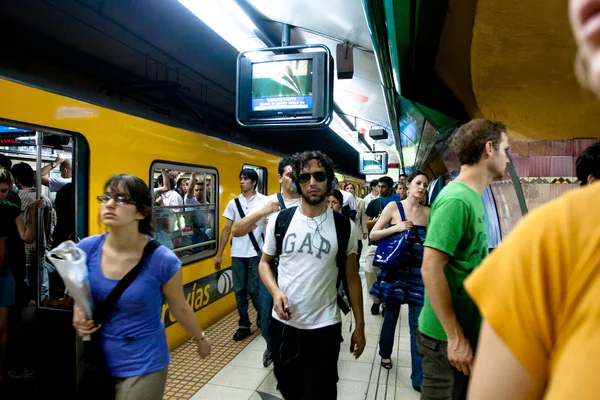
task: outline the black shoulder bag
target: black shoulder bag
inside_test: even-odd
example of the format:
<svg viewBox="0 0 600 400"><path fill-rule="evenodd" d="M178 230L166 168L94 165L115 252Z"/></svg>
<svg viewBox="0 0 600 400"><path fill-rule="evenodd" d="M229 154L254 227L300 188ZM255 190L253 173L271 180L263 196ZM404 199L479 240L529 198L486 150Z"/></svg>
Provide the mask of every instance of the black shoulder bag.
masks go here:
<svg viewBox="0 0 600 400"><path fill-rule="evenodd" d="M102 400L111 400L115 398L115 389L116 381L110 374L102 348L100 332L98 331L91 335L91 339L86 341L82 339L78 340L78 363L77 367L78 371L77 393L79 399ZM145 261L160 245L157 241L151 239L145 247L141 258L137 265L133 268L118 282L116 286L109 294L104 302L95 304L94 320L99 327L102 324L122 294L132 283L138 276Z"/></svg>

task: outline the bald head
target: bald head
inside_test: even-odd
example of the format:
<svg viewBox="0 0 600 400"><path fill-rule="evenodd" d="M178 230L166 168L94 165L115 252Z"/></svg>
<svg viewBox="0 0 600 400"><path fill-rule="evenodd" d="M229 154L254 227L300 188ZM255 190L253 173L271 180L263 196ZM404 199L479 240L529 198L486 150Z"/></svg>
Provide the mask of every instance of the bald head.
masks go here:
<svg viewBox="0 0 600 400"><path fill-rule="evenodd" d="M61 177L67 179L72 177L72 163L70 159L67 159L61 163L60 167Z"/></svg>

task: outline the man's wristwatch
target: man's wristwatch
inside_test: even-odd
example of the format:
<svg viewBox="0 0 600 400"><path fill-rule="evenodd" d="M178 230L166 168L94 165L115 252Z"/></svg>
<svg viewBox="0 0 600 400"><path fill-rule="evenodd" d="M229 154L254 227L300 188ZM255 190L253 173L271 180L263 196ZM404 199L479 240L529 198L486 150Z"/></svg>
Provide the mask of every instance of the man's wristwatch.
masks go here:
<svg viewBox="0 0 600 400"><path fill-rule="evenodd" d="M205 331L203 331L200 339L192 338L195 343L199 343L199 342L204 340L205 336Z"/></svg>
<svg viewBox="0 0 600 400"><path fill-rule="evenodd" d="M54 162L51 162L50 164L53 170L56 166L56 164Z"/></svg>

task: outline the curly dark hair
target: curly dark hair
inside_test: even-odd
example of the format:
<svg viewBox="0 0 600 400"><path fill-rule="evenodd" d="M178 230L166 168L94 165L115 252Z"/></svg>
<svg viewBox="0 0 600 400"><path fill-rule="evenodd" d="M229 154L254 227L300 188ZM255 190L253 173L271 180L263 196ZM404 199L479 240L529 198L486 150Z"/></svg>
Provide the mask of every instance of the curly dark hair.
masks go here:
<svg viewBox="0 0 600 400"><path fill-rule="evenodd" d="M597 143L592 145L585 149L576 161L576 174L581 183L581 187L587 185L589 174L600 180L600 142Z"/></svg>
<svg viewBox="0 0 600 400"><path fill-rule="evenodd" d="M299 180L300 171L308 166L309 161L316 160L320 163L318 164L323 167L327 176L328 184L330 184L335 180L334 166L333 162L327 155L320 151L304 151L306 152L298 153L294 154L292 158L292 167L294 179L297 181Z"/></svg>
<svg viewBox="0 0 600 400"><path fill-rule="evenodd" d="M454 133L451 145L452 149L458 158L461 165L475 165L480 161L487 142L492 142L494 150L498 151L502 138L502 133L507 133L507 128L504 122L481 119L475 119L463 125Z"/></svg>
<svg viewBox="0 0 600 400"><path fill-rule="evenodd" d="M285 157L279 162L278 167L278 174L281 176L285 175L284 174L285 167L289 166L293 166L293 161L292 157Z"/></svg>

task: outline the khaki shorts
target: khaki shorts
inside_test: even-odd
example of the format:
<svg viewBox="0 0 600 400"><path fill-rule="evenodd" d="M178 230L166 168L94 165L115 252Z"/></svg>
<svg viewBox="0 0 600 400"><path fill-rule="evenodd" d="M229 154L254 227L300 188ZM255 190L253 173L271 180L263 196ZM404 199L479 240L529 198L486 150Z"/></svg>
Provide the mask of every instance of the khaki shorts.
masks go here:
<svg viewBox="0 0 600 400"><path fill-rule="evenodd" d="M167 379L168 368L163 369L149 374L126 378L116 378L116 393L115 400L161 400L163 397Z"/></svg>

